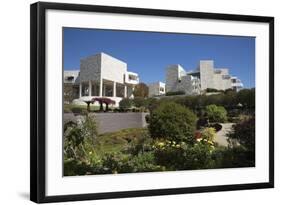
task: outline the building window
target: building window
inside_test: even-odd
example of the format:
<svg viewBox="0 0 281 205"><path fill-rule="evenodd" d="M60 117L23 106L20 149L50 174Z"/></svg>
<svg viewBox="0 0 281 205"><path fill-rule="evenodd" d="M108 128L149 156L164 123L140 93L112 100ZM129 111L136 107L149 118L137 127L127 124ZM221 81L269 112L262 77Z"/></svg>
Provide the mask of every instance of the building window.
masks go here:
<svg viewBox="0 0 281 205"><path fill-rule="evenodd" d="M137 76L133 75L129 75L129 80L137 80Z"/></svg>
<svg viewBox="0 0 281 205"><path fill-rule="evenodd" d="M99 87L101 87L97 84L93 83L92 86L92 96L99 96L99 90L100 92Z"/></svg>
<svg viewBox="0 0 281 205"><path fill-rule="evenodd" d="M89 85L87 84L82 84L82 96L88 96L89 94Z"/></svg>
<svg viewBox="0 0 281 205"><path fill-rule="evenodd" d="M125 91L124 85L116 83L116 97L124 97L125 96L124 93L124 89Z"/></svg>
<svg viewBox="0 0 281 205"><path fill-rule="evenodd" d="M75 85L77 86L73 86L73 97L75 98L79 98L79 86Z"/></svg>
<svg viewBox="0 0 281 205"><path fill-rule="evenodd" d="M225 79L230 79L231 78L230 75L222 75L222 78Z"/></svg>
<svg viewBox="0 0 281 205"><path fill-rule="evenodd" d="M108 81L104 80L103 83L103 96L112 97L113 95L113 83L112 81Z"/></svg>
<svg viewBox="0 0 281 205"><path fill-rule="evenodd" d="M164 88L162 87L159 88L160 92L164 92Z"/></svg>
<svg viewBox="0 0 281 205"><path fill-rule="evenodd" d="M68 76L64 79L69 82L73 82L74 78L74 76Z"/></svg>

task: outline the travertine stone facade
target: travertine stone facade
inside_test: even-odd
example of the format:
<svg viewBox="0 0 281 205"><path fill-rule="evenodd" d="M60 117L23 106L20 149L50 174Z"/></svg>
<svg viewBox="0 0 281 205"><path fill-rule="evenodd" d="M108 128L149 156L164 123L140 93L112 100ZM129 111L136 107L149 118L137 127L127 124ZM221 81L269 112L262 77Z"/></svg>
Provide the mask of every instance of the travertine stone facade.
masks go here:
<svg viewBox="0 0 281 205"><path fill-rule="evenodd" d="M80 71L75 71L75 73L67 71L64 72L64 82L74 79L72 83L79 85L79 98L74 101L83 103L83 101L92 99L94 97L107 97L111 98L115 101L117 106L120 100L127 97L133 98L133 93L134 85L139 84L139 78L137 73L129 72L127 70L127 65L126 63L107 54L101 53L95 55L84 58L80 60Z"/></svg>
<svg viewBox="0 0 281 205"><path fill-rule="evenodd" d="M101 59L102 55L101 53L96 55L87 57L80 60L80 82L87 82L91 80L100 81L101 77Z"/></svg>
<svg viewBox="0 0 281 205"><path fill-rule="evenodd" d="M148 84L149 92L149 97L164 95L166 91L165 90L165 83L161 82L158 82L154 83Z"/></svg>
<svg viewBox="0 0 281 205"><path fill-rule="evenodd" d="M166 92L183 91L187 94L199 94L199 87L198 78L195 76L194 76L187 74L185 70L179 65L172 65L168 67L166 73Z"/></svg>
<svg viewBox="0 0 281 205"><path fill-rule="evenodd" d="M102 68L101 73L102 78L108 80L114 81L114 82L122 84L126 82L124 82L124 77L127 71L127 64L124 62L109 55L103 53L99 54L102 56L101 60L101 64L100 68Z"/></svg>
<svg viewBox="0 0 281 205"><path fill-rule="evenodd" d="M199 67L200 77L201 85L201 89L204 90L207 88L213 88L214 86L214 77L213 79L214 71L214 62L209 60L205 60L207 61L200 61Z"/></svg>
<svg viewBox="0 0 281 205"><path fill-rule="evenodd" d="M64 71L64 83L69 83L73 84L75 83L79 83L79 70L66 70L68 71Z"/></svg>
<svg viewBox="0 0 281 205"><path fill-rule="evenodd" d="M208 88L214 88L212 89L222 90L231 89L237 90L242 89L243 85L240 80L236 77L230 76L228 68L214 68L214 61L210 60L201 60L197 69L193 71L187 72L179 65L172 65L167 68L166 77L166 92L184 91L187 95L194 94L199 94L203 92Z"/></svg>

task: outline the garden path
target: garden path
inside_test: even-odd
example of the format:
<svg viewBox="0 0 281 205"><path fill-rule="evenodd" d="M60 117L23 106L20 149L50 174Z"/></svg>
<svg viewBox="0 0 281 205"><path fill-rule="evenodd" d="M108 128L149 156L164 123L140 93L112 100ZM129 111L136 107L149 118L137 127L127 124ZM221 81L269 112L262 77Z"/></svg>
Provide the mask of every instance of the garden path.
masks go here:
<svg viewBox="0 0 281 205"><path fill-rule="evenodd" d="M228 145L227 136L226 136L228 132L230 132L232 129L232 125L233 127L234 123L221 123L222 127L222 129L218 132L216 134L214 141L218 143L218 144L222 146L226 146Z"/></svg>

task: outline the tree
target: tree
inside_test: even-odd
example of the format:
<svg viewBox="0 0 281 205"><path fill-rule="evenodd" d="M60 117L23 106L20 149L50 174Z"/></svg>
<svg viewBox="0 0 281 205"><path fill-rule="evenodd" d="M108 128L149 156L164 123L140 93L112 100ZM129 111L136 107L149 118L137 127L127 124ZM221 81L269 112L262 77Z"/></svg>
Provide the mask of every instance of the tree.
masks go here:
<svg viewBox="0 0 281 205"><path fill-rule="evenodd" d="M213 104L211 105L206 106L206 112L208 119L209 117L210 122L225 122L227 119L227 112L224 107L220 106L217 106Z"/></svg>
<svg viewBox="0 0 281 205"><path fill-rule="evenodd" d="M150 115L149 124L148 128L152 138L164 139L166 140L175 141L176 143L185 142L189 144L194 144L195 141L194 134L196 122L196 115L191 111L187 108L178 104L171 102L167 102L159 105Z"/></svg>
<svg viewBox="0 0 281 205"><path fill-rule="evenodd" d="M240 122L233 126L233 132L231 132L228 136L229 140L232 141L232 144L236 142L237 142L242 146L248 150L254 152L255 148L255 118L253 117L250 118L245 120L241 122Z"/></svg>
<svg viewBox="0 0 281 205"><path fill-rule="evenodd" d="M144 98L148 97L148 91L149 93L148 89L149 90L147 85L144 83L138 83L140 84L136 85L134 91L133 90L134 97L140 97Z"/></svg>
<svg viewBox="0 0 281 205"><path fill-rule="evenodd" d="M64 86L64 102L67 103L71 103L75 98L75 94L74 89L72 84L65 83Z"/></svg>
<svg viewBox="0 0 281 205"><path fill-rule="evenodd" d="M103 104L106 104L106 111L105 109L106 113L109 109L108 106L111 105L115 105L116 102L115 101L110 99L111 98L101 97L103 98L96 97L98 98L94 98L90 101L93 103L96 101L99 102L100 106L100 111L103 111ZM87 101L86 103L88 104ZM88 106L89 108L89 105Z"/></svg>
<svg viewBox="0 0 281 205"><path fill-rule="evenodd" d="M244 106L242 107L250 108L254 108L255 106L255 90L254 88L252 89L244 89L240 90L237 94L237 100L238 102L236 103L240 103Z"/></svg>

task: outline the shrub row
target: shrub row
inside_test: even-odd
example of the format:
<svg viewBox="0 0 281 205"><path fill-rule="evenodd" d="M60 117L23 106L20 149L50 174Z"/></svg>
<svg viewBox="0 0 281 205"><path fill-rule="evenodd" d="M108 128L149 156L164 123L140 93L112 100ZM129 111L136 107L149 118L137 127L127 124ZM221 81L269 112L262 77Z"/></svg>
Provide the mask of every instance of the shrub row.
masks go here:
<svg viewBox="0 0 281 205"><path fill-rule="evenodd" d="M185 95L186 94L185 91L169 91L168 93L167 91L165 95L167 96L180 95Z"/></svg>

